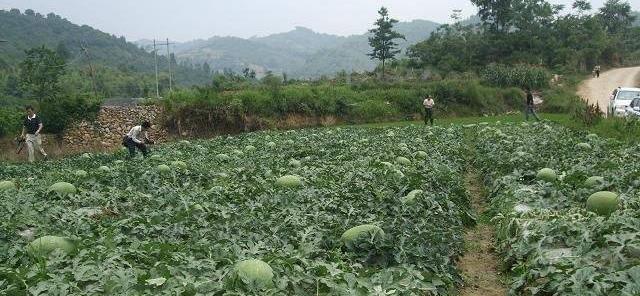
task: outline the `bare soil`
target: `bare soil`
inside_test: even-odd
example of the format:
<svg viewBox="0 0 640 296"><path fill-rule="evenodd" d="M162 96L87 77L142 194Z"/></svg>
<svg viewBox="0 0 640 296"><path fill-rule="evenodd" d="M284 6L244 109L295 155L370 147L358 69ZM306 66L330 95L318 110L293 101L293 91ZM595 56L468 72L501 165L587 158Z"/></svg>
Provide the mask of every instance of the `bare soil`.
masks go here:
<svg viewBox="0 0 640 296"><path fill-rule="evenodd" d="M466 284L460 290L460 295L465 296L499 296L507 295L507 286L502 282L503 277L500 271L498 258L494 251L493 242L494 228L490 225L480 221L476 227L467 230L464 237L467 249L465 254L458 263L458 266L462 272ZM485 210L485 206L484 193L478 175L474 172L469 172L465 180L467 188L471 195L473 208L480 217Z"/></svg>

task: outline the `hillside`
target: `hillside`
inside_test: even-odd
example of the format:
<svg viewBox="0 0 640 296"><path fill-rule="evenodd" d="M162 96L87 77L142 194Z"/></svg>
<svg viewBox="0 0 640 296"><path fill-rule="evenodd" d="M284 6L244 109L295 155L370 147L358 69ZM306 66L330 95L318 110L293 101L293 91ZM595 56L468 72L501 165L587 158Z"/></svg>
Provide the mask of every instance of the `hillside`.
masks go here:
<svg viewBox="0 0 640 296"><path fill-rule="evenodd" d="M0 70L7 70L19 64L25 58L25 50L42 45L66 53L68 64L73 68L82 68L87 67L88 61L80 46L86 46L92 63L97 66L102 66L119 73L150 74L154 73L154 56L133 43L129 42L124 38L102 32L86 25L80 26L52 13L45 16L28 9L23 13L15 9L10 11L0 10L0 39L9 41L0 45ZM178 72L175 76L178 82L187 85L204 82L209 78L186 66L176 65ZM166 56L160 59L160 65L163 70L168 67Z"/></svg>
<svg viewBox="0 0 640 296"><path fill-rule="evenodd" d="M342 70L353 71L373 70L377 63L366 56L370 49L368 43L367 34L355 35L347 37L318 33L303 27L296 27L293 31L266 36L246 39L231 37L213 37L207 40L198 40L177 44L174 49L179 60L197 64L208 63L212 69L217 70L228 68L238 72L247 67L254 69L259 74L269 71L284 72L293 77L307 77L312 78L324 75L332 75ZM400 42L401 49L405 49L409 46L427 38L440 25L429 21L417 20L410 22L404 22L396 25L396 29L408 39ZM140 40L138 44L150 49L148 40Z"/></svg>

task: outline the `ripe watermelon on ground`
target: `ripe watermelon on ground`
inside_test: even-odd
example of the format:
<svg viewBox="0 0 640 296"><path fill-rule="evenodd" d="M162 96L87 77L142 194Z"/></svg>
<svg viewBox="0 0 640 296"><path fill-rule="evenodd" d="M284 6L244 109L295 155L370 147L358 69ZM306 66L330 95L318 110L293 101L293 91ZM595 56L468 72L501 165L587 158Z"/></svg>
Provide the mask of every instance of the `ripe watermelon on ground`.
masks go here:
<svg viewBox="0 0 640 296"><path fill-rule="evenodd" d="M0 191L16 190L16 186L14 182L10 181L0 181Z"/></svg>
<svg viewBox="0 0 640 296"><path fill-rule="evenodd" d="M75 246L73 242L67 238L55 236L44 236L33 241L27 245L27 253L34 257L41 257L46 256L54 250L59 249L63 251L68 254L75 250Z"/></svg>
<svg viewBox="0 0 640 296"><path fill-rule="evenodd" d="M592 194L587 201L587 209L590 211L602 216L608 216L614 212L618 209L619 202L618 195L612 192L604 191Z"/></svg>
<svg viewBox="0 0 640 296"><path fill-rule="evenodd" d="M300 177L296 175L286 175L277 179L276 184L281 187L285 187L289 188L300 187L302 186L302 181Z"/></svg>
<svg viewBox="0 0 640 296"><path fill-rule="evenodd" d="M59 182L50 186L49 189L50 193L52 191L61 194L73 194L77 192L76 187L72 184L65 182Z"/></svg>
<svg viewBox="0 0 640 296"><path fill-rule="evenodd" d="M370 240L374 242L382 239L384 235L384 231L378 226L369 224L365 224L351 228L344 232L342 236L341 235L341 240L347 248L351 249L355 248L358 241L363 239Z"/></svg>
<svg viewBox="0 0 640 296"><path fill-rule="evenodd" d="M549 168L544 168L540 170L539 170L536 176L537 176L537 179L548 182L552 182L556 181L557 177L555 171Z"/></svg>
<svg viewBox="0 0 640 296"><path fill-rule="evenodd" d="M263 261L255 259L248 259L250 260L239 261L235 266L235 270L240 278L245 282L253 284L259 287L267 287L273 284L273 279L274 275L273 270L270 265Z"/></svg>

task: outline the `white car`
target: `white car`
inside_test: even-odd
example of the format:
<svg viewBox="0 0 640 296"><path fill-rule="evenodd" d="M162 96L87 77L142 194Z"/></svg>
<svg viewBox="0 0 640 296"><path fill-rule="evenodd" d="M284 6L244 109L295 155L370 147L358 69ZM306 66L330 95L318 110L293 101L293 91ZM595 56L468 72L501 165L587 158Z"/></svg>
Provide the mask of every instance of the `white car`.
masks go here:
<svg viewBox="0 0 640 296"><path fill-rule="evenodd" d="M631 117L640 118L640 97L636 97L638 98L634 98L630 104L626 109L626 115L624 116Z"/></svg>
<svg viewBox="0 0 640 296"><path fill-rule="evenodd" d="M624 88L620 87L615 89L610 97L610 101L608 109L608 114L611 116L625 116L627 107L630 105L633 99L640 97L640 88Z"/></svg>

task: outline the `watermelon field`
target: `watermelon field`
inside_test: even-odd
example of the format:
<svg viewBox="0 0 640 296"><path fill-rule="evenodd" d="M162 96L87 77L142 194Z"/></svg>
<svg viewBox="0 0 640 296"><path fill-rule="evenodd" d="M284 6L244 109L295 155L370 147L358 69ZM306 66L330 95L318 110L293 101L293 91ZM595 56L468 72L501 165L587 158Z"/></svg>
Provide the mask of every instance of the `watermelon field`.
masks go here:
<svg viewBox="0 0 640 296"><path fill-rule="evenodd" d="M466 281L456 265L466 250L463 233L477 223L490 223L495 226L496 247L511 295L640 295L640 179L639 148L593 135L571 131L549 122L530 124L479 124L426 128L422 126L350 127L250 133L207 140L185 141L154 147L152 158L124 161L124 153L90 154L32 165L0 164L0 295L456 295ZM465 177L472 170L484 177L488 212L479 217L473 211Z"/></svg>

